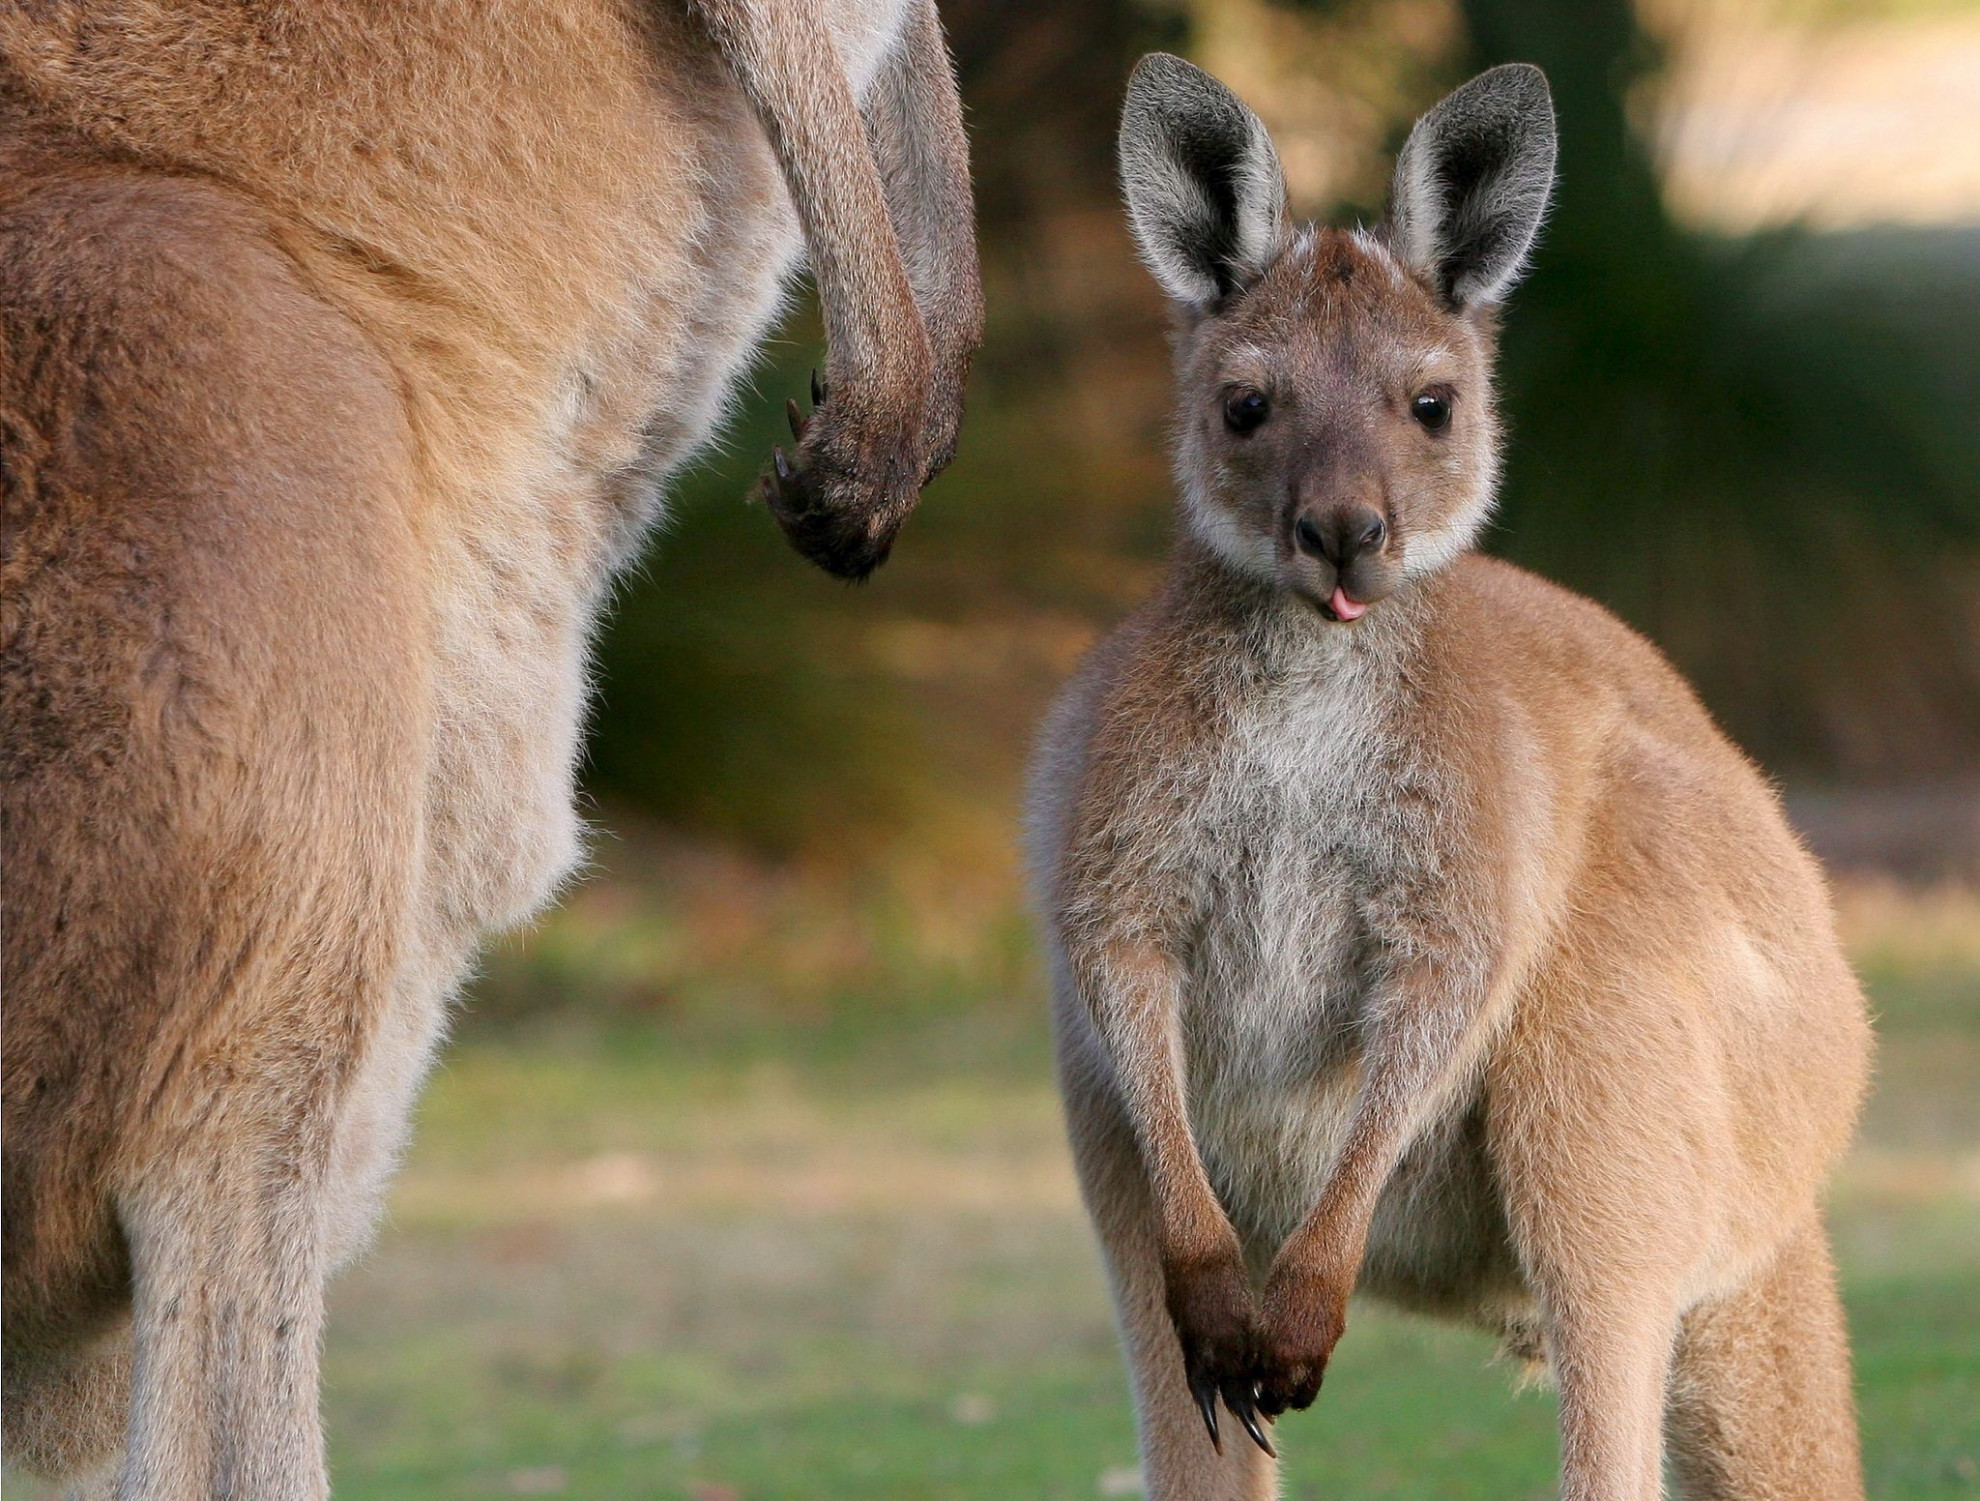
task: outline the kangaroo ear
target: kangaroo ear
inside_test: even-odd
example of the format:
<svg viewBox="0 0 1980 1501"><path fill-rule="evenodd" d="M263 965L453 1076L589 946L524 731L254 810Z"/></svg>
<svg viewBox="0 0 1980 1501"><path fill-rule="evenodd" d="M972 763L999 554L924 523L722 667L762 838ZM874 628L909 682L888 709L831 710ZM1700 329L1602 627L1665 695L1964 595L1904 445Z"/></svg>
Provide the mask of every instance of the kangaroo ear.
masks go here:
<svg viewBox="0 0 1980 1501"><path fill-rule="evenodd" d="M1451 94L1415 123L1398 160L1391 197L1392 238L1405 263L1428 279L1451 305L1461 308L1497 302L1513 285L1546 211L1554 176L1556 132L1549 88L1542 70L1529 64L1507 64L1487 70Z"/></svg>
<svg viewBox="0 0 1980 1501"><path fill-rule="evenodd" d="M1129 81L1119 141L1123 188L1133 232L1143 259L1172 299L1199 311L1255 282L1276 255L1285 238L1285 184L1279 159L1262 122L1229 89L1201 69L1173 55L1156 52L1141 59Z"/></svg>

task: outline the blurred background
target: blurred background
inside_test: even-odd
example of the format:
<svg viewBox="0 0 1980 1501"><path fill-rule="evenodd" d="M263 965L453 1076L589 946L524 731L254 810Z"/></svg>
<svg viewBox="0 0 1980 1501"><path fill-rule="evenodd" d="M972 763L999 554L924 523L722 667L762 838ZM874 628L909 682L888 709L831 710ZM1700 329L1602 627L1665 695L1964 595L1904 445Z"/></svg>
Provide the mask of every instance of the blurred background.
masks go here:
<svg viewBox="0 0 1980 1501"><path fill-rule="evenodd" d="M1038 966L1019 889L1014 816L1031 726L1082 650L1151 588L1168 541L1165 311L1124 236L1110 157L1122 80L1144 49L1181 50L1231 82L1274 128L1301 216L1374 219L1408 121L1481 65L1524 58L1550 73L1563 136L1557 208L1509 319L1502 372L1513 447L1494 549L1606 601L1669 650L1731 733L1780 779L1802 828L1835 869L1846 931L1882 1017L1880 1089L1832 1204L1855 1328L1873 1496L1980 1497L1980 8L1942 0L952 0L944 6L972 124L990 319L961 450L873 584L849 590L804 567L744 494L819 350L807 314L784 330L719 453L690 475L604 634L587 788L597 832L592 875L534 932L500 944L468 997L376 1251L335 1290L327 1398L341 1496L1080 1497L1139 1495L1129 1412L1102 1284L1060 1142ZM1358 1308L1319 1407L1281 1425L1292 1497L1540 1497L1553 1492L1552 1398L1514 1391L1483 1340Z"/></svg>

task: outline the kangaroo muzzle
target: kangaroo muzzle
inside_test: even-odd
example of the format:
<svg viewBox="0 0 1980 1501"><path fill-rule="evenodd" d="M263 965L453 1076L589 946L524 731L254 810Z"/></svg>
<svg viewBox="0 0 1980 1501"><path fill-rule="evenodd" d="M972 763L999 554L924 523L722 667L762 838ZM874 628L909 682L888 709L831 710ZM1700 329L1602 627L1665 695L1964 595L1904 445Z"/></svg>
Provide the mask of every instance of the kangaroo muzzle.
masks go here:
<svg viewBox="0 0 1980 1501"><path fill-rule="evenodd" d="M1290 514L1284 565L1289 585L1333 620L1358 620L1371 604L1393 591L1400 573L1394 564L1389 522L1380 509L1366 502L1330 503L1298 504Z"/></svg>

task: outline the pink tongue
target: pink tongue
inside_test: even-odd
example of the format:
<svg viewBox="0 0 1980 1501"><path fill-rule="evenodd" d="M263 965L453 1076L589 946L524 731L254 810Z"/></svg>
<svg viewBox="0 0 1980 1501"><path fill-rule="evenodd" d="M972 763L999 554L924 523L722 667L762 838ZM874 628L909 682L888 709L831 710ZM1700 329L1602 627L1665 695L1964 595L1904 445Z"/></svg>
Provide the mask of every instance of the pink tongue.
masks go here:
<svg viewBox="0 0 1980 1501"><path fill-rule="evenodd" d="M1337 586L1329 601L1330 608L1341 621L1353 621L1365 614L1368 607L1365 603L1355 602L1347 596L1343 588Z"/></svg>

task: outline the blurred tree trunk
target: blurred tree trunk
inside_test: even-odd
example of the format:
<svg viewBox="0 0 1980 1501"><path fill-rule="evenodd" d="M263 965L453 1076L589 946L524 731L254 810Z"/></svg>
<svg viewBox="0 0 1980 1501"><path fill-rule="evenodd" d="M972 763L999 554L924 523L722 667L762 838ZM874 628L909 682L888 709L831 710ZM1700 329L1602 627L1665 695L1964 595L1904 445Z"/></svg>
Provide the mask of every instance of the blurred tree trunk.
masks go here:
<svg viewBox="0 0 1980 1501"><path fill-rule="evenodd" d="M1127 73L1143 50L1179 40L1179 27L1155 25L1145 5L1130 0L945 0L942 9L969 113L977 204L986 239L994 246L1031 223L1070 211L1082 211L1113 198L1115 136L1120 94Z"/></svg>

